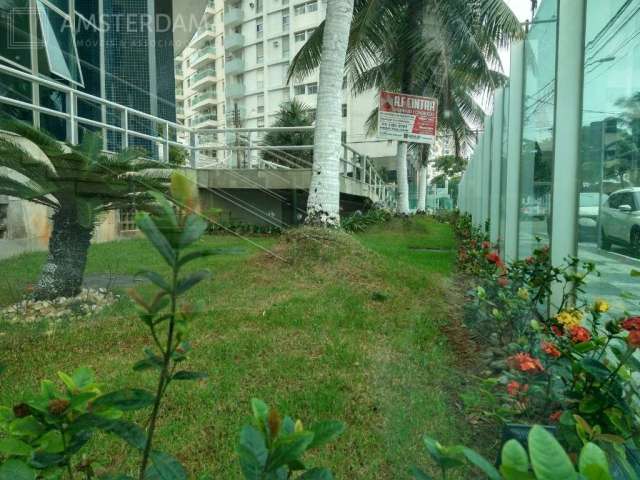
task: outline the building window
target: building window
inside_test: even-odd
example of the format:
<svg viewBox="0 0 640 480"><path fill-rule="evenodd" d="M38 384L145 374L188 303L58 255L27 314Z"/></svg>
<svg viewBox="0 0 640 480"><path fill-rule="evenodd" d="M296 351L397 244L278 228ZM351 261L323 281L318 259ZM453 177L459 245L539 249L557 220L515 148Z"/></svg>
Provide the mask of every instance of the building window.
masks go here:
<svg viewBox="0 0 640 480"><path fill-rule="evenodd" d="M316 83L311 83L307 85L307 94L311 95L313 94L317 94L318 90L318 84Z"/></svg>
<svg viewBox="0 0 640 480"><path fill-rule="evenodd" d="M120 233L133 232L137 231L137 227L135 219L136 213L136 209L132 207L127 208L119 210L119 229Z"/></svg>
<svg viewBox="0 0 640 480"><path fill-rule="evenodd" d="M283 15L282 20L282 28L283 32L287 32L289 31L289 27L290 19L289 15Z"/></svg>
<svg viewBox="0 0 640 480"><path fill-rule="evenodd" d="M28 0L17 0L0 6L0 41L0 55L11 62L30 69L31 67L31 58L30 47L31 43L30 32L30 25L29 21L30 13Z"/></svg>
<svg viewBox="0 0 640 480"><path fill-rule="evenodd" d="M294 8L294 13L296 16L305 14L305 5L303 4L299 5L296 5Z"/></svg>
<svg viewBox="0 0 640 480"><path fill-rule="evenodd" d="M4 203L0 203L0 239L4 239L7 238L8 228L8 204Z"/></svg>
<svg viewBox="0 0 640 480"><path fill-rule="evenodd" d="M256 63L258 64L262 64L264 60L264 44L260 43L256 45Z"/></svg>
<svg viewBox="0 0 640 480"><path fill-rule="evenodd" d="M347 133L346 131L342 131L341 134L341 143L346 144L347 142Z"/></svg>
<svg viewBox="0 0 640 480"><path fill-rule="evenodd" d="M257 123L257 127L260 128L264 128L265 126L265 121L264 117L260 117L262 118L258 118Z"/></svg>
<svg viewBox="0 0 640 480"><path fill-rule="evenodd" d="M294 88L294 94L297 95L305 95L306 91L306 86L304 85L296 85Z"/></svg>
<svg viewBox="0 0 640 480"><path fill-rule="evenodd" d="M256 31L257 39L262 39L263 37L263 31L264 29L262 21L261 21L256 24Z"/></svg>
<svg viewBox="0 0 640 480"><path fill-rule="evenodd" d="M342 104L342 117L345 118L347 117L347 104Z"/></svg>
<svg viewBox="0 0 640 480"><path fill-rule="evenodd" d="M73 83L84 86L76 44L70 17L62 14L48 6L43 0L38 0L37 5L39 18L48 62L49 70L54 74Z"/></svg>
<svg viewBox="0 0 640 480"><path fill-rule="evenodd" d="M317 1L313 1L308 3L307 2L306 9L307 13L309 13L314 12L318 10L318 3Z"/></svg>
<svg viewBox="0 0 640 480"><path fill-rule="evenodd" d="M294 36L295 41L296 43L303 42L306 40L306 32L304 31L300 32L296 32Z"/></svg>
<svg viewBox="0 0 640 480"><path fill-rule="evenodd" d="M288 59L290 55L290 40L288 36L282 38L282 57Z"/></svg>

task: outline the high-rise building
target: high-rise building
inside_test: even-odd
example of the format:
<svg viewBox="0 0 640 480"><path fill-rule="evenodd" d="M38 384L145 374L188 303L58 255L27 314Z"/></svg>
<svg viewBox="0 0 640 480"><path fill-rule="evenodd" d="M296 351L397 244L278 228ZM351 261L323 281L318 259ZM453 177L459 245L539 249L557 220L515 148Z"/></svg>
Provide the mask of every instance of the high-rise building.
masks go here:
<svg viewBox="0 0 640 480"><path fill-rule="evenodd" d="M203 127L229 127L258 128L271 126L281 105L295 98L312 109L316 107L318 88L318 72L301 81L288 82L288 73L291 60L326 16L326 2L319 0L210 0L205 14L210 27L204 27L197 33L186 51L176 59L178 68L182 67L184 86L178 85L178 110L185 115L177 117L188 126ZM376 100L373 94L353 97L345 87L343 99L343 142L365 142L367 135L365 121L375 106ZM209 162L216 151L203 151L208 158L200 163L223 165L229 164L231 156L218 151L217 162ZM224 140L207 135L204 140L223 144ZM211 110L203 101L210 98L213 90L216 100L209 100ZM208 34L207 28L211 28L213 32ZM201 59L195 64L193 59ZM190 80L195 77L197 82Z"/></svg>
<svg viewBox="0 0 640 480"><path fill-rule="evenodd" d="M10 0L0 5L0 63L30 73L44 77L62 85L71 86L75 89L166 120L175 121L175 83L173 71L172 0ZM19 99L30 104L50 109L52 113L4 105L2 109L25 120L31 121L62 139L73 140L68 121L60 116L56 116L53 111L68 113L70 98L59 90L30 82L13 76L2 74L0 78L0 95ZM108 122L117 126L121 121L120 114L90 101L78 100L77 115L91 120ZM130 128L155 136L157 127L148 119L130 118ZM124 144L121 133L111 131L108 135L108 148L115 151ZM130 143L145 147L153 154L156 149L148 139L132 138Z"/></svg>

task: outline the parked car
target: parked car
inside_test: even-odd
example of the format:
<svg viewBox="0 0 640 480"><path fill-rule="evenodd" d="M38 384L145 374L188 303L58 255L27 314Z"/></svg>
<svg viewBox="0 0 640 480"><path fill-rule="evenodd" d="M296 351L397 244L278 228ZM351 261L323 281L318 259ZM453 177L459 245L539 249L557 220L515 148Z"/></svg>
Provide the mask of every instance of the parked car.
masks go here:
<svg viewBox="0 0 640 480"><path fill-rule="evenodd" d="M619 190L612 193L609 197L607 201L603 203L601 215L601 233L600 244L603 249L610 249L612 244L622 245L631 247L634 253L640 254L640 187L636 187Z"/></svg>
<svg viewBox="0 0 640 480"><path fill-rule="evenodd" d="M547 209L543 205L539 203L534 201L535 202L528 202L524 204L521 208L521 213L523 217L527 217L539 219L544 219L547 214Z"/></svg>
<svg viewBox="0 0 640 480"><path fill-rule="evenodd" d="M609 199L608 195L604 194L601 195L597 192L581 192L579 196L579 210L578 221L580 232L580 236L583 241L588 239L595 240L597 236L598 219L601 205Z"/></svg>

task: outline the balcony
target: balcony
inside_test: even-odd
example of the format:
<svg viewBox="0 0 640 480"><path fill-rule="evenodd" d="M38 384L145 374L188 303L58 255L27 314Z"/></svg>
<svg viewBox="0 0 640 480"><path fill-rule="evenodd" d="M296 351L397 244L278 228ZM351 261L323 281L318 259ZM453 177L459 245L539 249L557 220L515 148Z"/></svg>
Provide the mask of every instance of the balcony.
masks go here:
<svg viewBox="0 0 640 480"><path fill-rule="evenodd" d="M210 107L216 104L217 100L217 94L215 90L209 90L201 93L195 96L192 100L192 109L196 110L207 107Z"/></svg>
<svg viewBox="0 0 640 480"><path fill-rule="evenodd" d="M243 20L243 13L241 9L232 7L225 10L224 15L224 21L225 27L230 27L232 28L241 24Z"/></svg>
<svg viewBox="0 0 640 480"><path fill-rule="evenodd" d="M213 45L202 49L196 52L190 56L190 63L192 68L197 68L201 64L206 61L211 61L215 60L216 49Z"/></svg>
<svg viewBox="0 0 640 480"><path fill-rule="evenodd" d="M211 25L207 25L205 28L198 30L194 36L191 47L197 49L204 45L208 42L215 42L215 33L216 35L215 28Z"/></svg>
<svg viewBox="0 0 640 480"><path fill-rule="evenodd" d="M234 58L236 59L229 60L225 62L225 73L228 75L241 74L244 70L244 61L240 58Z"/></svg>
<svg viewBox="0 0 640 480"><path fill-rule="evenodd" d="M224 46L227 51L234 51L244 47L245 41L244 36L241 34L235 33L231 33L225 36Z"/></svg>
<svg viewBox="0 0 640 480"><path fill-rule="evenodd" d="M190 84L191 88L196 90L211 83L215 83L216 79L216 73L215 69L211 68L207 68L199 72L192 76Z"/></svg>
<svg viewBox="0 0 640 480"><path fill-rule="evenodd" d="M245 94L245 89L244 84L240 83L228 83L226 87L226 97L233 98L241 97Z"/></svg>
<svg viewBox="0 0 640 480"><path fill-rule="evenodd" d="M200 128L208 126L214 126L217 121L217 114L213 113L204 114L198 115L194 117L192 125L197 128Z"/></svg>
<svg viewBox="0 0 640 480"><path fill-rule="evenodd" d="M218 143L216 134L198 134L198 145L205 147L209 147L216 146Z"/></svg>

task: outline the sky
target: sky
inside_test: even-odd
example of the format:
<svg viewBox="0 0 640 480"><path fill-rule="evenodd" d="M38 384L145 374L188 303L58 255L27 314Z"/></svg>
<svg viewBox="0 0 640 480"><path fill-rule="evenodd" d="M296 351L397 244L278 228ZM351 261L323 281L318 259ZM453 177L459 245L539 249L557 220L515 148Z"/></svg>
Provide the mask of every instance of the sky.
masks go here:
<svg viewBox="0 0 640 480"><path fill-rule="evenodd" d="M520 20L523 22L531 18L531 0L504 0ZM510 61L509 54L509 50L504 50L506 51L501 52L501 56L504 68L505 73L509 74Z"/></svg>

